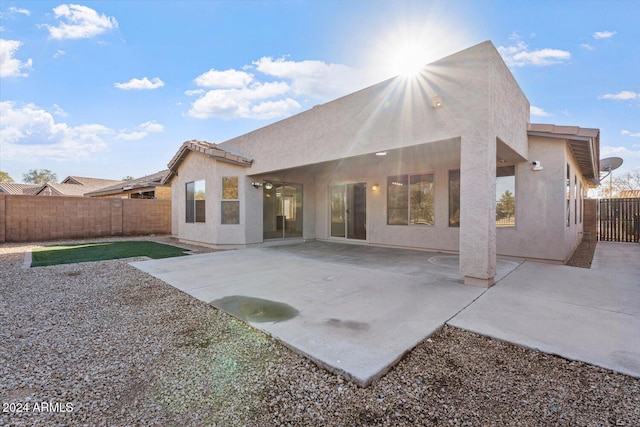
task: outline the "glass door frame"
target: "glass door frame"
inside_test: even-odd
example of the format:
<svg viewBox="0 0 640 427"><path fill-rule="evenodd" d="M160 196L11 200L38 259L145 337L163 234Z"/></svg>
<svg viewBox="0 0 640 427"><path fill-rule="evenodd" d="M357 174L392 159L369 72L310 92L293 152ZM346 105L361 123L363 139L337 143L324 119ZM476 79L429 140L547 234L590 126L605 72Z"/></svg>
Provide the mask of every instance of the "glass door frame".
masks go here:
<svg viewBox="0 0 640 427"><path fill-rule="evenodd" d="M290 238L303 238L303 184L275 181L263 181L263 241L278 240L282 240ZM266 209L267 201L270 196L274 198L272 202L271 213L271 217L267 218L268 213ZM285 194L286 190L293 189L293 194ZM264 226L268 223L273 225L273 227ZM279 198L278 191L280 192Z"/></svg>
<svg viewBox="0 0 640 427"><path fill-rule="evenodd" d="M329 197L329 218L328 216L329 227L328 234L330 239L346 240L356 242L367 242L368 231L367 222L367 214L368 210L367 201L367 183L363 181L330 184L328 189ZM342 209L334 210L334 194L341 194L341 201L337 200ZM357 187L362 190L360 194L356 194ZM341 218L341 221L334 221L334 218ZM339 190L334 193L334 189Z"/></svg>

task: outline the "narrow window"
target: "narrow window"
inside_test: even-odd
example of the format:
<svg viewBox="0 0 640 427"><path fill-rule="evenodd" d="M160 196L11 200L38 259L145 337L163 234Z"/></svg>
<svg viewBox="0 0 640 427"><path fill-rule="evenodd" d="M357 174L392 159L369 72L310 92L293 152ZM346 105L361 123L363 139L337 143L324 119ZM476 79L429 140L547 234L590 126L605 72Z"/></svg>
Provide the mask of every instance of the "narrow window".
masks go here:
<svg viewBox="0 0 640 427"><path fill-rule="evenodd" d="M584 207L583 205L584 201L583 188L582 181L580 181L579 184L580 204L579 202L580 212L580 222L582 225L583 221L583 211Z"/></svg>
<svg viewBox="0 0 640 427"><path fill-rule="evenodd" d="M566 227L570 227L570 189L571 185L570 174L570 167L568 163L566 166Z"/></svg>
<svg viewBox="0 0 640 427"><path fill-rule="evenodd" d="M388 176L387 189L388 198L387 203L388 212L387 217L387 224L392 225L408 225L408 196L409 192L408 185L408 175L402 175L400 176Z"/></svg>
<svg viewBox="0 0 640 427"><path fill-rule="evenodd" d="M409 223L413 224L434 225L434 195L435 191L434 184L434 174L424 174L422 175L414 175L410 176L410 198L409 202L410 206L410 214Z"/></svg>
<svg viewBox="0 0 640 427"><path fill-rule="evenodd" d="M203 180L186 183L186 222L189 223L199 222L204 223L206 215L205 206L205 200L206 196L205 191L205 181Z"/></svg>
<svg viewBox="0 0 640 427"><path fill-rule="evenodd" d="M506 166L496 168L496 227L515 227L515 166Z"/></svg>
<svg viewBox="0 0 640 427"><path fill-rule="evenodd" d="M453 171L449 171L449 227L460 227L460 170L455 170Z"/></svg>
<svg viewBox="0 0 640 427"><path fill-rule="evenodd" d="M577 175L574 175L574 224L578 224L578 199L579 195L578 194L578 190Z"/></svg>
<svg viewBox="0 0 640 427"><path fill-rule="evenodd" d="M221 213L221 224L240 224L240 212L239 208L240 206L238 188L238 177L222 177L222 190Z"/></svg>

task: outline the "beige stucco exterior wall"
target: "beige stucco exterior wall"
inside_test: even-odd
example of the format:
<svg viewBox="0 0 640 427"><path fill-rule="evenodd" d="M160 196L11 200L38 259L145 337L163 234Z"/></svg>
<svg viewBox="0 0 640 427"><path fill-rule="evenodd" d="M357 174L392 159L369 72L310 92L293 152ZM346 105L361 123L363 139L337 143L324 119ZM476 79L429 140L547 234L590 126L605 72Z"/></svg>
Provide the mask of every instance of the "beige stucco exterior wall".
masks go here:
<svg viewBox="0 0 640 427"><path fill-rule="evenodd" d="M580 181L584 189L587 183L582 180L577 162L568 147L565 147L565 158L570 167L570 175L571 183L570 188L571 200L569 206L570 221L569 226L564 228L564 241L565 255L564 262L568 259L581 241L583 236L583 220L580 214L582 209L580 195ZM578 185L574 185L577 177Z"/></svg>
<svg viewBox="0 0 640 427"><path fill-rule="evenodd" d="M374 154L352 158L326 165L316 176L315 197L317 206L315 219L316 239L345 240L341 238L331 238L330 233L330 204L329 197L331 185L366 182L367 242L378 245L450 251L459 251L459 228L448 227L448 171L459 169L459 141L451 140L427 144L410 149L389 151L386 156L379 157ZM433 173L435 186L435 225L387 225L387 177L396 175ZM378 186L377 190L373 189L374 185Z"/></svg>
<svg viewBox="0 0 640 427"><path fill-rule="evenodd" d="M521 160L527 157L527 125L529 117L529 103L492 44L485 42L426 66L417 78L400 77L389 80L221 144L222 148L254 159L252 173L262 173L438 141L452 139L461 139L462 225L460 229L461 272L471 280L478 279L483 284L491 284L495 273L495 167L498 139L504 152L514 159ZM432 99L437 95L443 104L435 109Z"/></svg>
<svg viewBox="0 0 640 427"><path fill-rule="evenodd" d="M488 285L493 281L496 254L550 260L561 262L567 259L580 240L581 222L565 227L565 167L569 161L573 177L578 168L564 140L527 136L529 103L491 43L484 43L429 65L418 81L393 79L221 144L221 148L255 159L253 165L248 168L215 161L203 155L190 153L179 166L178 173L172 180L173 232L183 239L208 243L225 247L258 244L263 241L263 189L252 186L252 182L283 182L303 185L303 239L330 239L329 190L331 185L361 182L367 183L367 242L371 244L460 252L461 270L469 282ZM387 226L387 176L419 173L435 173L435 226ZM495 170L497 162L516 165L516 227L495 229ZM220 225L221 176L239 176L240 225ZM205 224L185 224L185 182L206 179L207 212ZM461 169L461 228L448 226L448 171ZM431 105L431 96L441 96L443 105L437 109ZM541 160L544 170L532 171L531 160ZM389 151L386 157L375 156L376 151ZM572 184L572 200L576 197Z"/></svg>
<svg viewBox="0 0 640 427"><path fill-rule="evenodd" d="M516 164L516 226L512 228L497 228L497 253L501 255L562 261L564 260L564 192L565 144L561 141L530 136L529 152L531 161L536 160L541 162L544 170L534 171L530 162Z"/></svg>
<svg viewBox="0 0 640 427"><path fill-rule="evenodd" d="M499 255L564 262L570 257L582 238L583 224L580 217L581 206L578 207L577 225L574 221L574 202L576 194L573 184L575 175L582 184L583 189L587 189L587 182L583 180L576 163L564 140L531 136L529 140L530 162L516 164L516 226L512 228L497 228L497 251ZM567 161L571 171L571 201L570 206L571 220L570 227L565 226L566 216L565 179ZM534 171L531 162L535 160L540 161L543 167L542 171ZM578 205L580 205L580 198L578 193Z"/></svg>
<svg viewBox="0 0 640 427"><path fill-rule="evenodd" d="M246 176L246 168L228 163L216 161L206 156L192 152L188 154L179 166L178 173L171 181L172 211L172 234L183 240L229 247L243 246L249 243L255 243L255 206L251 204L254 200L250 197L254 188L250 186L250 180ZM239 224L221 224L222 177L238 177L238 189L240 205L240 219ZM205 180L205 223L186 223L186 182ZM248 223L247 216L248 209L253 210ZM247 238L252 235L252 239Z"/></svg>
<svg viewBox="0 0 640 427"><path fill-rule="evenodd" d="M166 187L159 186L155 187L155 193L156 199L161 200L171 200L171 187Z"/></svg>

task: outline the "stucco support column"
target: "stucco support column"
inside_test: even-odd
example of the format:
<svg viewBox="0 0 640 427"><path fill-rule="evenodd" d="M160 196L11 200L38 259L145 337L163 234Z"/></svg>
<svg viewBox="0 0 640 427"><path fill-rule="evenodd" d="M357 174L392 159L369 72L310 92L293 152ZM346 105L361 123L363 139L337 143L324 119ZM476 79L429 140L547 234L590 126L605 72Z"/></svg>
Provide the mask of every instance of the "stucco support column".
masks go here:
<svg viewBox="0 0 640 427"><path fill-rule="evenodd" d="M461 205L460 222L460 270L464 277L465 284L486 287L493 286L496 269L496 228L495 224L496 138L488 136L486 131L474 133L461 138L460 201Z"/></svg>

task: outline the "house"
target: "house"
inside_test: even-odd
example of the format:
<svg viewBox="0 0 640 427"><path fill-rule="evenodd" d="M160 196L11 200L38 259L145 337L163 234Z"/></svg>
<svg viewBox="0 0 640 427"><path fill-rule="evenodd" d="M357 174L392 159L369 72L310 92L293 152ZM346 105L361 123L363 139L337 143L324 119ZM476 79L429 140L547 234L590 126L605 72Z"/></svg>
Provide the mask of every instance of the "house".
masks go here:
<svg viewBox="0 0 640 427"><path fill-rule="evenodd" d="M45 196L75 196L82 197L88 192L121 182L117 180L104 179L73 176L69 176L59 183L51 183L49 182L41 186L34 195Z"/></svg>
<svg viewBox="0 0 640 427"><path fill-rule="evenodd" d="M187 140L168 164L170 172L164 181L172 186L172 231L179 239L223 248L242 247L275 241L314 239L459 253L460 270L467 284L490 287L494 282L497 255L557 262L566 262L581 240L583 227L583 201L587 188L599 182L599 130L529 123L529 102L492 43L487 41L425 66L416 77L396 77L219 144Z"/></svg>
<svg viewBox="0 0 640 427"><path fill-rule="evenodd" d="M36 184L27 184L8 182L0 182L0 193L16 195L33 195L43 186Z"/></svg>
<svg viewBox="0 0 640 427"><path fill-rule="evenodd" d="M167 176L170 170L164 170L159 172L139 178L127 181L123 181L95 190L85 193L85 196L92 197L110 197L134 199L152 199L171 200L171 187L166 184L162 184L163 179Z"/></svg>

